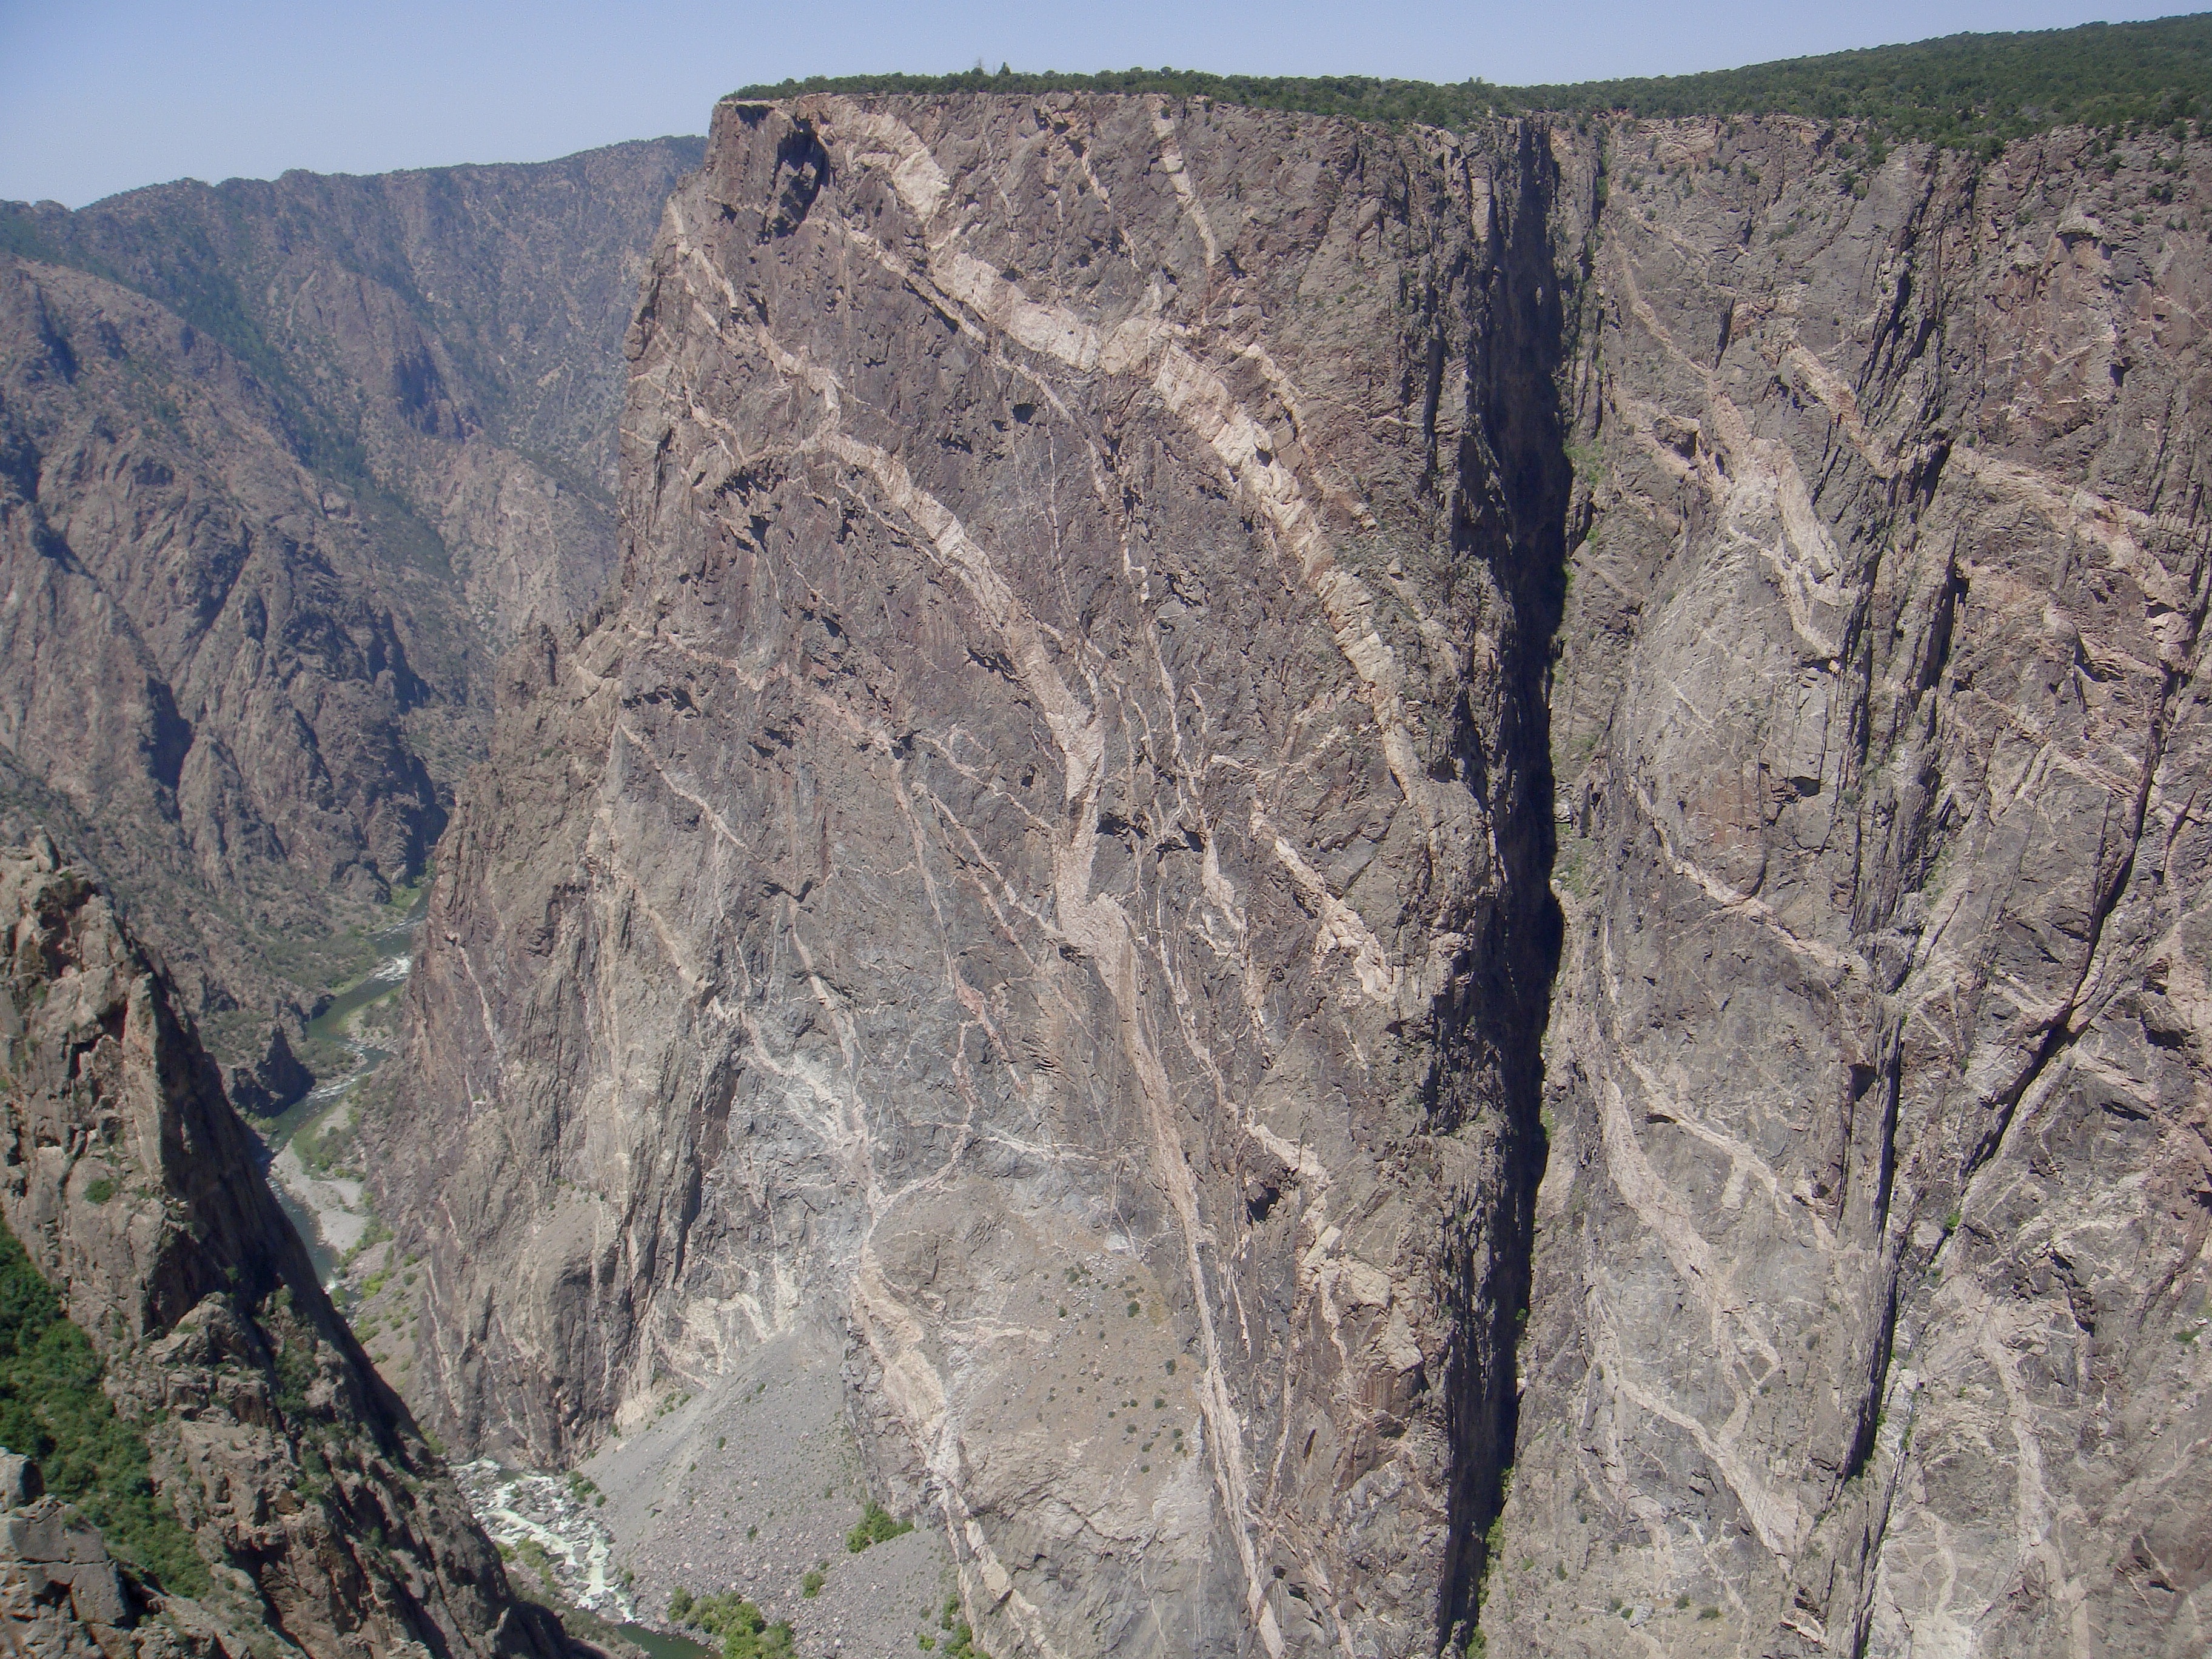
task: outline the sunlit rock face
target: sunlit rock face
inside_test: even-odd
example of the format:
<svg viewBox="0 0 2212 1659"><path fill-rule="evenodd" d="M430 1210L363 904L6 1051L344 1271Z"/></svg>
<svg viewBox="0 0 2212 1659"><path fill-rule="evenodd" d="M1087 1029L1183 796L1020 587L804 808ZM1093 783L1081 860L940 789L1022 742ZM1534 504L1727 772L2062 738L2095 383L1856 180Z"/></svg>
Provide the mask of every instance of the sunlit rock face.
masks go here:
<svg viewBox="0 0 2212 1659"><path fill-rule="evenodd" d="M1471 1575L1449 1540L1489 1502L1534 1164L1537 1042L1556 938L1540 688L1571 483L1547 378L1565 338L1552 255L1578 162L1536 129L1389 137L1322 119L1073 98L722 106L705 168L671 202L631 341L621 586L592 627L513 654L494 763L452 836L413 997L412 1084L393 1115L381 1200L437 1262L435 1411L465 1439L556 1457L641 1418L793 1321L836 1321L870 1455L898 1492L942 1504L975 1592L1013 1639L1073 1650L1433 1644L1438 1609Z"/></svg>
<svg viewBox="0 0 2212 1659"><path fill-rule="evenodd" d="M1540 1206L1516 1480L1485 1619L1493 1652L1709 1652L2030 1655L2182 1653L2204 1642L2206 1218L2203 884L2211 848L2197 802L2212 765L2198 668L2205 593L2203 238L2157 196L2203 189L2204 153L2147 143L2119 147L2108 170L2078 133L2016 145L1994 161L1904 150L1872 169L1807 127L1687 124L1616 133L1585 320L1589 527L1577 552L1551 705L1564 816L1558 877L1571 917L1547 1053L1551 1149Z"/></svg>
<svg viewBox="0 0 2212 1659"><path fill-rule="evenodd" d="M2187 1651L2207 1552L2197 1458L2207 1192L2198 1027L2197 647L2207 576L2197 501L2202 234L2166 225L2149 145L2106 171L2063 134L1985 161L1900 149L1875 164L1802 124L1504 125L1455 136L1153 100L1066 96L724 103L703 167L670 202L629 341L618 583L585 627L542 630L505 659L493 757L456 813L411 994L406 1080L374 1136L378 1203L430 1267L416 1404L458 1442L558 1462L629 1432L794 1330L845 1401L878 1489L942 1526L984 1645L1048 1652L1421 1653L1482 1631L1491 1653Z"/></svg>

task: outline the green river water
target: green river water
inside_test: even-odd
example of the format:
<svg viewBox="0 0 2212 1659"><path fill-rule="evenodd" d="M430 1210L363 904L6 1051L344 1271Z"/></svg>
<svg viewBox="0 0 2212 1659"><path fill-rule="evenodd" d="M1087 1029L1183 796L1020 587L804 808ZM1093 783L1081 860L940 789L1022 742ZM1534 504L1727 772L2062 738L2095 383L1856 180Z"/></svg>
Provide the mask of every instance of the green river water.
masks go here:
<svg viewBox="0 0 2212 1659"><path fill-rule="evenodd" d="M268 1158L272 1161L302 1128L318 1122L337 1109L391 1056L388 1051L366 1042L353 1032L350 1023L361 1011L403 990L428 904L427 887L404 920L370 936L377 955L376 966L368 975L336 994L307 1025L308 1036L342 1044L353 1060L345 1073L322 1081L281 1115L259 1126ZM341 1255L325 1241L311 1209L273 1176L270 1183L281 1206L306 1244L319 1278L329 1286L341 1266Z"/></svg>

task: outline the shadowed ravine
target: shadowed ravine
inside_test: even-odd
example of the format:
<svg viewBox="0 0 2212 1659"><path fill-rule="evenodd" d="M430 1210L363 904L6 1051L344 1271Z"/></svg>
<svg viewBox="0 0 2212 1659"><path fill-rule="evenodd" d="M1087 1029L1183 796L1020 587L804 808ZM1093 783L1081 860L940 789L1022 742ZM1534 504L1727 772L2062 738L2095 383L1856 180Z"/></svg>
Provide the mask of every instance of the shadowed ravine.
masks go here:
<svg viewBox="0 0 2212 1659"><path fill-rule="evenodd" d="M1500 1188L1487 1218L1498 1238L1486 1254L1470 1248L1464 1277L1466 1304L1454 1310L1461 1355L1452 1374L1451 1522L1439 1609L1439 1644L1461 1648L1479 1622L1479 1596L1490 1553L1485 1539L1503 1504L1502 1480L1512 1466L1519 1401L1514 1354L1528 1304L1534 1196L1544 1171L1543 1041L1559 952L1559 913L1549 884L1555 850L1548 682L1565 594L1574 477L1566 451L1568 367L1577 348L1582 293L1562 293L1562 272L1573 272L1575 249L1559 249L1556 193L1593 183L1562 178L1541 126L1518 133L1517 203L1493 222L1487 313L1468 368L1469 398L1479 421L1459 441L1461 488L1451 538L1455 554L1486 565L1510 606L1511 625L1500 640L1498 765L1484 757L1480 727L1466 720L1458 766L1472 780L1498 772L1522 781L1512 793L1490 796L1507 898L1470 953L1464 990L1456 980L1442 1008L1432 1110L1447 1123L1468 1109L1468 1085L1493 1079L1503 1122Z"/></svg>

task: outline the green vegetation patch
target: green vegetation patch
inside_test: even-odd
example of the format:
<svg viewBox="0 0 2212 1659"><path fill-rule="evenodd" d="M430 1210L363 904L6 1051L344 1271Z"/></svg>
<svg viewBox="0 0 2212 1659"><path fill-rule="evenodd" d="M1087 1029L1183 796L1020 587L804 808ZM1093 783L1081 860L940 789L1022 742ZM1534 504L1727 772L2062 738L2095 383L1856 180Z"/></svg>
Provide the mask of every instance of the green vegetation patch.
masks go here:
<svg viewBox="0 0 2212 1659"><path fill-rule="evenodd" d="M302 987L319 988L334 994L371 974L378 964L375 946L360 927L355 926L321 933L301 928L289 930L265 928L255 930L252 941L271 971Z"/></svg>
<svg viewBox="0 0 2212 1659"><path fill-rule="evenodd" d="M308 1173L316 1178L366 1179L360 1165L360 1114L343 1103L319 1119L302 1126L291 1136L291 1145Z"/></svg>
<svg viewBox="0 0 2212 1659"><path fill-rule="evenodd" d="M961 1605L956 1594L947 1595L939 1619L940 1629L950 1633L940 1643L946 1659L990 1659L988 1652L975 1644L973 1628L965 1621L957 1618Z"/></svg>
<svg viewBox="0 0 2212 1659"><path fill-rule="evenodd" d="M912 1522L897 1520L872 1498L866 1503L862 1520L847 1533L846 1546L849 1553L858 1554L875 1544L884 1542L914 1530Z"/></svg>
<svg viewBox="0 0 2212 1659"><path fill-rule="evenodd" d="M84 1333L65 1317L60 1303L11 1232L0 1228L0 1443L36 1459L48 1491L76 1505L101 1531L110 1553L170 1592L198 1597L210 1587L208 1570L186 1529L152 1486L148 1445L139 1425L119 1417L100 1386L102 1364Z"/></svg>
<svg viewBox="0 0 2212 1659"><path fill-rule="evenodd" d="M434 866L427 861L413 881L396 880L390 884L388 899L384 908L390 924L404 923L411 916L418 906L423 904L434 878ZM599 495L605 495L605 487L599 487Z"/></svg>
<svg viewBox="0 0 2212 1659"><path fill-rule="evenodd" d="M1462 128L1490 117L1543 111L1577 115L1615 112L1656 118L1790 114L1824 122L1863 121L1886 137L1965 148L2004 141L2069 124L2105 130L2212 120L2212 13L2148 21L2025 33L1968 34L1685 76L1507 88L1475 79L1450 85L1358 76L1273 77L1137 69L1093 75L974 70L950 76L892 75L813 78L741 88L738 98L787 98L807 93L942 94L959 92L1152 94L1377 121Z"/></svg>
<svg viewBox="0 0 2212 1659"><path fill-rule="evenodd" d="M557 1591L558 1584L550 1557L541 1542L532 1538L525 1537L517 1540L514 1546L514 1553L535 1571L548 1590Z"/></svg>
<svg viewBox="0 0 2212 1659"><path fill-rule="evenodd" d="M1700 74L1513 89L1519 106L1579 112L1620 109L1653 118L1782 112L1822 121L1859 120L1891 137L1964 148L1983 140L2008 140L2069 124L2105 130L2212 119L2212 13L2144 22L2025 33L1967 34Z"/></svg>
<svg viewBox="0 0 2212 1659"><path fill-rule="evenodd" d="M788 1622L769 1623L757 1606L735 1591L694 1599L688 1590L679 1587L671 1600L669 1613L672 1620L719 1638L725 1659L793 1659L794 1631Z"/></svg>

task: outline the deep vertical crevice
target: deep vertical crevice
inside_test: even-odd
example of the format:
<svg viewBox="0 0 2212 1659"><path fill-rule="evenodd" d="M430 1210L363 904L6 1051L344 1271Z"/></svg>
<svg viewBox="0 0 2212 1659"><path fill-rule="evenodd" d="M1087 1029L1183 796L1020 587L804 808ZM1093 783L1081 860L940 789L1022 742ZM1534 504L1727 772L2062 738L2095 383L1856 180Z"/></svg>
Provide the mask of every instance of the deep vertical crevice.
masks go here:
<svg viewBox="0 0 2212 1659"><path fill-rule="evenodd" d="M1491 210L1488 289L1478 297L1468 350L1469 410L1457 461L1455 556L1485 567L1504 606L1493 708L1491 807L1499 860L1498 897L1473 933L1460 984L1441 1010L1436 1102L1439 1127L1457 1127L1480 1116L1495 1139L1497 1186L1469 1204L1454 1250L1456 1345L1450 1371L1450 1535L1440 1589L1438 1644L1461 1647L1478 1626L1492 1526L1502 1510L1518 1423L1516 1351L1529 1297L1535 1191L1544 1171L1542 1045L1563 940L1563 919L1549 884L1555 849L1547 677L1565 600L1568 516L1575 483L1562 392L1571 349L1571 288L1579 276L1553 246L1561 178L1547 128L1533 122L1519 126Z"/></svg>

